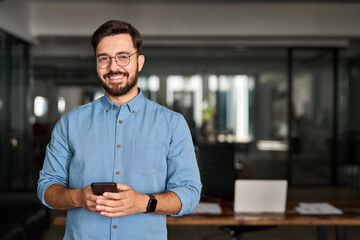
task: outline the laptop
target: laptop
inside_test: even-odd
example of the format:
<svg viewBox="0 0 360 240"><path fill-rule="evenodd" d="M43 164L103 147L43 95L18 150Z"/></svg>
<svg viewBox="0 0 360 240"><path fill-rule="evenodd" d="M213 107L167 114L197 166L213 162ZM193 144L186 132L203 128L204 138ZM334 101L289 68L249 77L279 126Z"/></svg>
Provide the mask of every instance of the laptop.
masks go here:
<svg viewBox="0 0 360 240"><path fill-rule="evenodd" d="M243 212L244 213L263 213L267 212L272 213L284 213L286 208L287 184L287 180L245 180L239 179L235 181L234 208L234 212L239 213Z"/></svg>

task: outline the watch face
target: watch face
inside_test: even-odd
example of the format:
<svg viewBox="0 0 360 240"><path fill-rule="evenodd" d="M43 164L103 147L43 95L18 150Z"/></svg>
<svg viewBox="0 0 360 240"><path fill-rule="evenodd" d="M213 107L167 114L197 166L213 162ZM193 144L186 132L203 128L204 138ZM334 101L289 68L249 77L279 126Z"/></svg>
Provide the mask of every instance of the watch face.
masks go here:
<svg viewBox="0 0 360 240"><path fill-rule="evenodd" d="M147 211L150 212L154 212L156 209L157 204L157 200L155 199L150 199L148 204L148 208Z"/></svg>

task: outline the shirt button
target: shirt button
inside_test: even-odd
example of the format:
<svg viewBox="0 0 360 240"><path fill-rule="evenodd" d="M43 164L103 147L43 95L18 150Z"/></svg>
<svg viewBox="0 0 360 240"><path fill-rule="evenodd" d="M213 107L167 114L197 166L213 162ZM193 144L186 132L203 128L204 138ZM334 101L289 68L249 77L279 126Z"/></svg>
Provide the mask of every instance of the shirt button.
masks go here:
<svg viewBox="0 0 360 240"><path fill-rule="evenodd" d="M116 107L115 105L115 109L118 109L117 105Z"/></svg>
<svg viewBox="0 0 360 240"><path fill-rule="evenodd" d="M119 144L118 143L117 148L120 148L122 146Z"/></svg>
<svg viewBox="0 0 360 240"><path fill-rule="evenodd" d="M119 120L119 123L122 124L122 120Z"/></svg>
<svg viewBox="0 0 360 240"><path fill-rule="evenodd" d="M116 171L116 175L119 175L121 173L118 171Z"/></svg>
<svg viewBox="0 0 360 240"><path fill-rule="evenodd" d="M106 111L109 112L108 108Z"/></svg>
<svg viewBox="0 0 360 240"><path fill-rule="evenodd" d="M113 225L113 229L117 229L117 225Z"/></svg>
<svg viewBox="0 0 360 240"><path fill-rule="evenodd" d="M131 111L134 113L135 113L135 111Z"/></svg>

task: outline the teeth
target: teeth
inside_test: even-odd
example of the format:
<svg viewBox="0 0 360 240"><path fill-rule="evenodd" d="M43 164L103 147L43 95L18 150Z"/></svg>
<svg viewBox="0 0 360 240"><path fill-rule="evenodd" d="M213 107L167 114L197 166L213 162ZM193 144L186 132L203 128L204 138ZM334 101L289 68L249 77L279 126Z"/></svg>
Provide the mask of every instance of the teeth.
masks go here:
<svg viewBox="0 0 360 240"><path fill-rule="evenodd" d="M117 75L113 76L110 76L110 79L115 80L124 78L124 75Z"/></svg>

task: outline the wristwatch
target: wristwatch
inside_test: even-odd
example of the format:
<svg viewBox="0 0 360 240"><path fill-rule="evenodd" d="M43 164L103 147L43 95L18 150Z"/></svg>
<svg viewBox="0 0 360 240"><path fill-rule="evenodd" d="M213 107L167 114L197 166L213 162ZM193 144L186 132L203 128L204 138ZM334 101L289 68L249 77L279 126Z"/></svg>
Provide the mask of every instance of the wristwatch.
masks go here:
<svg viewBox="0 0 360 240"><path fill-rule="evenodd" d="M150 198L147 206L147 210L146 213L151 213L155 211L156 209L157 203L157 199L151 194L147 194Z"/></svg>

